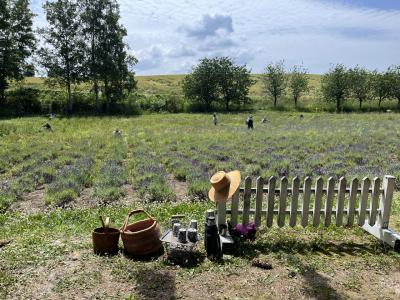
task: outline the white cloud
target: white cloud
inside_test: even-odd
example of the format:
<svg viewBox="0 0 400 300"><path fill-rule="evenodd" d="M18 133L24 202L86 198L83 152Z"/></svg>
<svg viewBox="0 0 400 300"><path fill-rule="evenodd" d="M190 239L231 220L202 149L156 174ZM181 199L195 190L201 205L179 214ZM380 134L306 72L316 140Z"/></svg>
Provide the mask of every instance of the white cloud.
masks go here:
<svg viewBox="0 0 400 300"><path fill-rule="evenodd" d="M344 5L342 1L292 0L237 1L233 0L208 1L202 0L140 0L136 1L120 0L122 21L128 30L127 41L141 61L138 65L138 74L163 74L187 72L201 57L219 55L232 56L240 63L246 63L255 72L261 72L268 62L283 59L289 65L303 63L312 72L318 73L325 72L332 63L343 63L349 65L361 65L371 68L385 69L390 64L400 64L400 10L386 10L370 7ZM32 4L37 14L41 14L37 22L43 24L44 18L41 12L39 1L34 0Z"/></svg>

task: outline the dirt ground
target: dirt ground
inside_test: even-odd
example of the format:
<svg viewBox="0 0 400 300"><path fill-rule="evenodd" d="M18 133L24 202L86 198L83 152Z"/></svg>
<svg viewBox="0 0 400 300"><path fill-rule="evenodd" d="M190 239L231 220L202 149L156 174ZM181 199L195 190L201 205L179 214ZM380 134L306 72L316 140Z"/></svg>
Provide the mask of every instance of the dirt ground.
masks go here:
<svg viewBox="0 0 400 300"><path fill-rule="evenodd" d="M90 208L104 205L111 206L128 206L136 202L141 201L141 199L131 184L126 184L122 187L126 190L126 196L112 203L101 203L99 200L92 196L92 188L87 188L83 189L78 198L65 206L69 208ZM34 214L52 209L45 205L45 191L44 187L40 187L33 192L26 194L21 201L15 202L11 207L11 211L17 211L26 214ZM169 183L176 195L176 201L179 202L188 200L187 193L187 183L176 180L170 173L167 178Z"/></svg>
<svg viewBox="0 0 400 300"><path fill-rule="evenodd" d="M366 268L359 268L355 271L343 269L339 260L321 256L321 260L333 264L337 269L332 272L323 272L310 269L296 272L289 269L287 264L273 258L267 259L274 267L270 270L265 270L250 266L225 268L224 265L219 266L221 270L216 272L214 268L193 274L176 266L162 265L156 265L152 262L134 262L126 257L108 258L94 256L89 249L71 253L66 256L40 266L20 271L20 281L11 293L13 299L125 299L129 298L134 299L311 299L400 299L400 270L386 270L372 272Z"/></svg>
<svg viewBox="0 0 400 300"><path fill-rule="evenodd" d="M97 199L91 195L92 193L92 188L87 188L83 189L78 198L74 201L66 205L67 208L79 209L80 208L90 208L102 206L106 205L109 206L127 206L140 200L140 199L136 192L130 184L127 184L123 186L126 192L126 196L112 203L102 203ZM22 201L15 202L11 207L11 211L16 211L21 212L25 214L35 214L40 212L44 212L52 209L51 207L47 207L45 203L45 191L43 187L33 192L29 193L24 196Z"/></svg>
<svg viewBox="0 0 400 300"><path fill-rule="evenodd" d="M227 255L221 263L213 263L205 259L198 268L188 268L170 265L166 260L166 256L148 261L135 261L120 254L115 257L96 257L91 250L91 239L87 238L70 241L60 239L52 242L56 244L68 243L73 245L68 249L76 249L36 265L23 269L17 269L17 280L9 294L11 299L386 299L400 299L400 270L397 263L392 266L387 264L381 265L379 255L369 256L363 245L352 244L351 250L345 243L333 244L334 252L316 252L312 254L312 263L307 256L300 253L289 254L284 251L281 258L277 253L261 254L260 258L273 265L270 271L251 266L251 262L245 260L238 263L223 263L235 259ZM28 214L33 214L47 210L44 201L44 189L40 189L25 196L23 201L19 202L11 209ZM71 207L76 208L87 208L99 206L99 202L91 197L91 189L85 189ZM110 205L125 206L140 200L131 185L126 185L126 197ZM169 177L170 183L177 195L177 201L184 201L186 197L186 185Z"/></svg>

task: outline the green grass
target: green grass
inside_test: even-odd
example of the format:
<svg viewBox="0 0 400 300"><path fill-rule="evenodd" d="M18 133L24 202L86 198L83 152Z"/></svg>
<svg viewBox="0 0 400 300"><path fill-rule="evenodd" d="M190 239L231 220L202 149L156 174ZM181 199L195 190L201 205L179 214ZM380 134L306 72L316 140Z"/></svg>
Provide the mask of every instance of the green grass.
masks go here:
<svg viewBox="0 0 400 300"><path fill-rule="evenodd" d="M169 264L161 257L157 260L145 262L127 259L122 254L108 258L95 257L91 252L90 232L99 225L98 216L110 216L114 227L120 227L131 207L67 210L55 210L51 212L28 216L17 213L7 213L0 216L1 231L0 240L12 240L11 244L0 251L0 262L2 266L0 277L0 297L12 296L13 288L22 286L30 274L32 268L48 268L47 272L58 272L60 266L71 264L75 260L89 267L73 272L66 270L57 279L51 291L58 296L64 293L94 291L104 278L105 270L109 270L114 282L138 284L146 272L170 269ZM379 272L400 266L400 256L379 244L377 240L358 229L328 228L310 228L281 229L275 228L268 230L262 228L255 242L245 242L236 246L232 256L226 257L223 263L205 261L195 267L178 269L176 277L178 281L190 280L205 273L218 274L225 277L231 274L238 274L248 269L252 258L268 259L277 267L280 263L288 273L293 272L299 277L317 271L335 275L337 265L353 271L366 269L370 272ZM171 214L186 214L185 223L194 218L202 221L205 209L212 207L207 201L194 203L186 202L178 204L162 203L144 204L145 209L159 221L164 229L169 227ZM265 274L256 280L260 285L267 286L276 280L276 275ZM346 282L346 289L358 289L357 280ZM154 290L161 287L152 280ZM204 229L200 221L200 231Z"/></svg>

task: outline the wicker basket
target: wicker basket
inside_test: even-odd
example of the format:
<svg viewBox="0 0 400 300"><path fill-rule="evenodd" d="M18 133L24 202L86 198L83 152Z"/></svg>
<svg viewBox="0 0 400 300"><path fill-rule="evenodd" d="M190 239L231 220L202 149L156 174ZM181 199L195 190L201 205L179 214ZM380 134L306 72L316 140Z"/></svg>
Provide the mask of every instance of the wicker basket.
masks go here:
<svg viewBox="0 0 400 300"><path fill-rule="evenodd" d="M129 213L127 217L124 225L121 231L121 236L124 246L124 250L126 254L136 256L144 256L151 255L157 253L160 249L162 245L160 239L161 234L160 229L158 222L145 211L142 209L138 209ZM143 213L147 215L149 219L142 220L128 225L129 219L131 216L139 213Z"/></svg>

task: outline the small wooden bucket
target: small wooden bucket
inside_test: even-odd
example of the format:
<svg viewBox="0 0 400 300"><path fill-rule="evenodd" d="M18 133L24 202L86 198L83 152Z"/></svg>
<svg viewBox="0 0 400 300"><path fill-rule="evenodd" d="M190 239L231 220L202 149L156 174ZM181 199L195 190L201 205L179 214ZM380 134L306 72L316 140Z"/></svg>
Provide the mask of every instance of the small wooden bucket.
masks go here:
<svg viewBox="0 0 400 300"><path fill-rule="evenodd" d="M103 227L97 228L92 232L93 248L95 254L103 255L108 254L112 255L118 253L118 244L120 233L119 229L113 228L109 228L109 218L107 217L105 223L102 217L100 217Z"/></svg>
<svg viewBox="0 0 400 300"><path fill-rule="evenodd" d="M161 233L159 223L145 211L142 209L138 209L129 213L127 217L124 225L121 230L121 236L124 246L124 250L128 255L139 256L145 256L154 254L160 251L162 244L160 240ZM142 220L128 225L129 219L131 216L139 213L143 213L147 215L149 219Z"/></svg>

